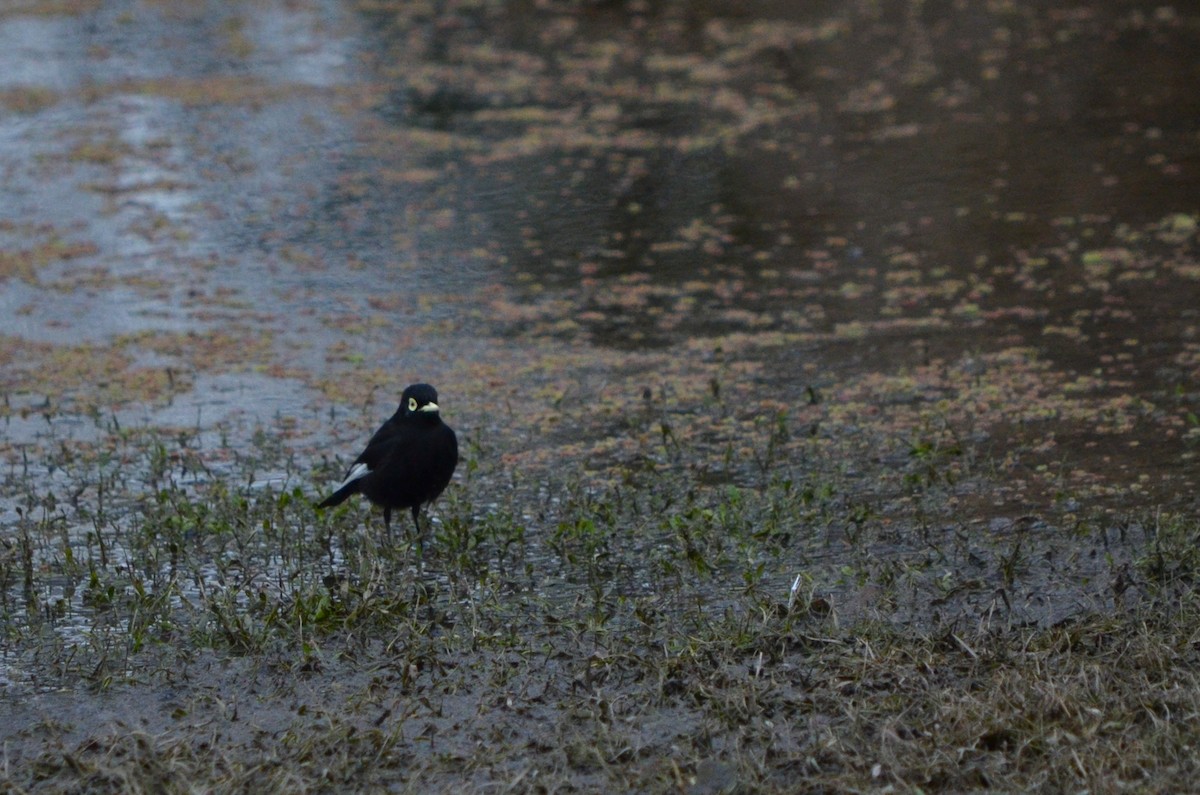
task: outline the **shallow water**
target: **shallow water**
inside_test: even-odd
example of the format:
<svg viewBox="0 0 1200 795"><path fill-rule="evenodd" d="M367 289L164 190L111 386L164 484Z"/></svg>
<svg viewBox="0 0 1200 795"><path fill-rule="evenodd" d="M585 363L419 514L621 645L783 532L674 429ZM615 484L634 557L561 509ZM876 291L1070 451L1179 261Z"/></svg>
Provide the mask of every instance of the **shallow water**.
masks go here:
<svg viewBox="0 0 1200 795"><path fill-rule="evenodd" d="M913 523L914 483L952 467L958 480L930 496L975 529L1093 501L1112 515L1195 508L1200 404L1200 313L1197 16L1169 5L1147 12L1118 3L957 6L943 3L725 4L486 5L313 3L108 3L76 13L0 11L0 168L5 186L0 215L0 386L4 391L5 537L17 531L16 504L64 490L56 453L101 448L132 429L177 436L221 478L265 436L279 448L250 480L289 485L351 453L411 380L437 382L454 425L480 449L479 501L508 491L514 471L535 481L568 461L604 481L659 467L691 468L698 483L761 486L774 468L789 478L833 467L890 521ZM755 459L777 413L786 421L777 452ZM918 453L935 461L927 474L911 471ZM128 482L149 489L152 476L127 470Z"/></svg>

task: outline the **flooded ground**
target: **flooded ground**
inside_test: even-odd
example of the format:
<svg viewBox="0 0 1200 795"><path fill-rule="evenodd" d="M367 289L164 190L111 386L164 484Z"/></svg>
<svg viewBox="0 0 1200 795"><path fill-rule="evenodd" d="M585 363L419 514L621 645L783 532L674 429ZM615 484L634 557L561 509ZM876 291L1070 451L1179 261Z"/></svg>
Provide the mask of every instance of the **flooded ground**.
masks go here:
<svg viewBox="0 0 1200 795"><path fill-rule="evenodd" d="M25 1L0 8L0 393L3 779L17 789L180 790L452 789L766 791L1176 788L1193 780L1191 700L1200 690L1191 671L1200 408L1200 60L1200 16L1184 6L1107 3L739 3L87 2ZM318 514L312 508L409 382L433 382L465 451L456 482L438 507L424 571L364 505Z"/></svg>

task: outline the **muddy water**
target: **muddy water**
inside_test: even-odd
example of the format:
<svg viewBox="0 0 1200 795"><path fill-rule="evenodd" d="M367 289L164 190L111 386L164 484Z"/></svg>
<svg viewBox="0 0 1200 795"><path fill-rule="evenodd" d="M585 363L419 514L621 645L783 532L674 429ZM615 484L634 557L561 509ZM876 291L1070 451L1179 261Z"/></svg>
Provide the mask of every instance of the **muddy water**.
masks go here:
<svg viewBox="0 0 1200 795"><path fill-rule="evenodd" d="M753 371L755 395L771 393L794 405L799 395L897 375L933 382L931 392L955 405L948 422L972 428L991 451L1026 448L1030 465L1068 468L1134 499L1191 505L1196 483L1198 322L1196 77L1197 19L1172 5L1144 11L1121 4L965 8L943 4L772 5L750 13L718 3L647 9L600 6L559 14L522 7L434 19L417 12L371 26L370 51L389 91L379 110L398 139L438 141L428 160L446 180L433 183L448 225L503 277L515 310L490 316L524 344L552 339L582 340L592 350L722 351L763 365ZM972 380L1008 404L997 413L973 405ZM909 398L874 392L876 405Z"/></svg>
<svg viewBox="0 0 1200 795"><path fill-rule="evenodd" d="M0 138L5 197L0 212L0 381L7 399L4 450L11 463L64 443L92 443L118 425L190 430L216 458L267 428L311 461L362 436L408 380L430 379L451 397L459 428L534 467L554 453L625 462L644 453L603 447L622 427L607 410L649 394L685 415L720 390L752 413L787 408L822 438L868 473L893 469L932 421L943 423L989 459L1021 459L1007 475L1031 484L1010 497L979 497L1017 515L1063 484L1127 509L1194 505L1200 370L1197 136L1200 20L1184 6L1142 10L1119 3L964 6L946 3L763 4L750 13L737 4L439 5L310 1L301 3L106 3L73 11L35 3L0 13ZM963 491L1012 487L977 475ZM1035 485L1047 465L1069 475ZM736 466L716 480L746 479Z"/></svg>

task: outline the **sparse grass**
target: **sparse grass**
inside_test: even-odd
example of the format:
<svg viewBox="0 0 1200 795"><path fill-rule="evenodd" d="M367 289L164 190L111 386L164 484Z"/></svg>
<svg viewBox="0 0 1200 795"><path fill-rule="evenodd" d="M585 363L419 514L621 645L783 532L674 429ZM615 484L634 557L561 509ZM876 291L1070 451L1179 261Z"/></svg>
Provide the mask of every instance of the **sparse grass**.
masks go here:
<svg viewBox="0 0 1200 795"><path fill-rule="evenodd" d="M1142 517L1105 531L1016 524L1010 533L971 535L942 518L919 539L898 526L888 507L852 498L836 467L776 465L763 488L703 484L686 468L668 467L604 487L569 467L536 488L519 480L495 487L493 465L472 455L464 464L471 488L456 485L438 507L422 575L406 538L383 539L378 519L361 505L315 513L304 478L251 487L255 470L292 471L296 464L284 448L263 443L218 473L188 436L122 431L90 450L70 452L70 473L50 492L38 493L10 466L2 490L21 510L6 536L0 571L9 693L44 693L35 701L9 698L4 710L24 728L6 733L6 787L102 791L307 790L338 785L488 789L496 786L667 791L696 785L773 791L818 790L1169 790L1187 786L1196 765L1184 750L1200 740L1191 705L1200 696L1195 647L1200 605L1193 592L1195 521L1179 516ZM114 706L116 722L61 706L100 693ZM1105 550L1091 568L1057 562L1089 545ZM949 480L935 475L922 488L945 491Z"/></svg>

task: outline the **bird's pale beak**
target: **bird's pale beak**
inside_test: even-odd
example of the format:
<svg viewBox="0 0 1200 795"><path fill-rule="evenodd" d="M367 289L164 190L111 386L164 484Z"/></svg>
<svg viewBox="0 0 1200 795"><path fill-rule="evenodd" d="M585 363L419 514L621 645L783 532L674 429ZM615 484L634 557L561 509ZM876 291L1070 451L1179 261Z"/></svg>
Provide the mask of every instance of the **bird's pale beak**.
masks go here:
<svg viewBox="0 0 1200 795"><path fill-rule="evenodd" d="M430 402L423 406L418 410L421 412L439 412L439 406L435 403Z"/></svg>

